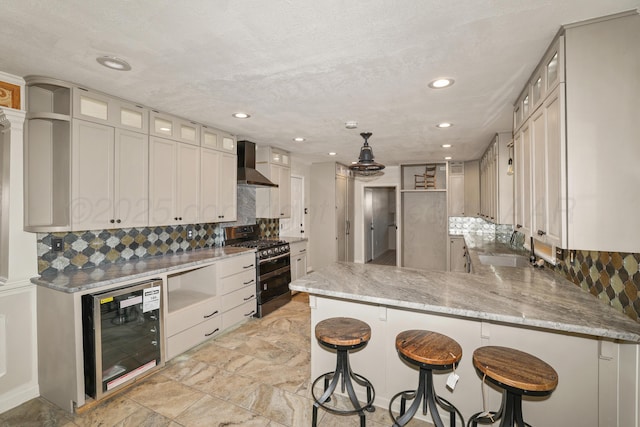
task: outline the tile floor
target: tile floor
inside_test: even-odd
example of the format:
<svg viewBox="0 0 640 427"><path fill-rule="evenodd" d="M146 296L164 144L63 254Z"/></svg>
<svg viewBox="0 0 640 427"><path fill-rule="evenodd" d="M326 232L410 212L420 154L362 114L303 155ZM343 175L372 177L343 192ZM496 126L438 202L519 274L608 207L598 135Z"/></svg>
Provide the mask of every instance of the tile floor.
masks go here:
<svg viewBox="0 0 640 427"><path fill-rule="evenodd" d="M252 319L234 330L208 341L167 363L166 367L127 390L113 397L96 407L78 414L71 414L58 408L41 398L36 398L0 415L0 426L63 426L68 427L105 426L270 426L311 426L312 400L310 390L310 317L307 295L298 293L290 304L261 319ZM338 416L320 410L318 426L359 426L358 416ZM374 413L367 413L367 426L375 427L388 426L392 423L386 410L378 408ZM414 420L409 426L427 426L430 424Z"/></svg>

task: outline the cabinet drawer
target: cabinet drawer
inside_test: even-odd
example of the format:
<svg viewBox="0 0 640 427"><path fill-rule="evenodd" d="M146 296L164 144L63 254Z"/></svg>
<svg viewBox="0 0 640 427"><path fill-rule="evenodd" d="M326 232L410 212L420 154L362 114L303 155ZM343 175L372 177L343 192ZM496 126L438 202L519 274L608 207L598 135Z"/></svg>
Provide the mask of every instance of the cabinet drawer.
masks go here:
<svg viewBox="0 0 640 427"><path fill-rule="evenodd" d="M242 304L253 299L255 301L256 293L256 285L249 285L235 291L222 296L221 300L222 310L226 312L230 309Z"/></svg>
<svg viewBox="0 0 640 427"><path fill-rule="evenodd" d="M257 308L255 299L251 299L253 300L248 301L237 307L223 313L222 316L222 329L225 330L230 327L246 319L253 317L256 313Z"/></svg>
<svg viewBox="0 0 640 427"><path fill-rule="evenodd" d="M222 315L216 315L208 320L172 336L167 339L167 352L166 361L184 352L206 340L219 334L222 330Z"/></svg>
<svg viewBox="0 0 640 427"><path fill-rule="evenodd" d="M249 269L241 273L225 277L220 280L220 294L224 295L250 285L251 287L255 288L256 284L256 273L254 269Z"/></svg>
<svg viewBox="0 0 640 427"><path fill-rule="evenodd" d="M221 278L234 274L242 272L251 269L255 270L255 253L252 252L224 260L218 263L218 277Z"/></svg>
<svg viewBox="0 0 640 427"><path fill-rule="evenodd" d="M305 241L300 241L302 242L298 242L292 243L290 245L290 249L292 259L295 255L305 254L307 250L307 242Z"/></svg>
<svg viewBox="0 0 640 427"><path fill-rule="evenodd" d="M200 323L204 322L220 313L220 298L214 297L198 303L193 304L178 311L169 313L166 324L167 326L167 330L166 335L169 337Z"/></svg>

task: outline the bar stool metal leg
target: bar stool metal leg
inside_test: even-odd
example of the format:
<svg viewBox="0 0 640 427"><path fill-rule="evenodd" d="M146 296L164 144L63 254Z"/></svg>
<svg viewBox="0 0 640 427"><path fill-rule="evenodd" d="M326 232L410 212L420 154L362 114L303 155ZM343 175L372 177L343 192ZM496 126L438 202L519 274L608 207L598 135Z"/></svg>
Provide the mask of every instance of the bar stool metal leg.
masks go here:
<svg viewBox="0 0 640 427"><path fill-rule="evenodd" d="M454 407L447 401L436 395L433 382L433 371L424 367L420 367L418 388L414 391L409 390L398 393L391 399L389 407L390 416L394 422L393 427L401 427L407 424L413 418L422 402L424 416L430 411L435 427L445 427L439 413L437 405L449 412L450 418L450 426L455 427L456 411ZM392 406L397 397L401 397L400 412L400 416L396 419L392 412ZM406 400L413 400L412 404L405 413Z"/></svg>
<svg viewBox="0 0 640 427"><path fill-rule="evenodd" d="M361 427L365 427L366 421L364 410L371 412L375 410L373 403L375 396L375 390L369 381L360 375L353 372L350 367L348 356L349 347L340 347L336 349L337 351L337 359L335 371L326 373L317 378L312 385L312 395L314 399L313 409L312 426L317 426L317 416L318 408L321 407L329 412L343 415L357 413L360 418L360 423ZM338 384L340 382L342 393L346 391L350 401L354 408L353 410L339 410L328 407L324 404L331 400L331 396L334 392ZM367 401L363 407L359 404L353 385L352 380L361 386L366 387ZM324 380L324 393L319 397L315 397L315 386L320 380Z"/></svg>

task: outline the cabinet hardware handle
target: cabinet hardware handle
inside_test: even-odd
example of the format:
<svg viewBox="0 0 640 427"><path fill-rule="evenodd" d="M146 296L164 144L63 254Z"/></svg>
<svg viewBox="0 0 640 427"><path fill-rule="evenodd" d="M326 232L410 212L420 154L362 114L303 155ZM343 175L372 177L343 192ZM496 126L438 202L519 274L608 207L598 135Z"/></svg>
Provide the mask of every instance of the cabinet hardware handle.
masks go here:
<svg viewBox="0 0 640 427"><path fill-rule="evenodd" d="M516 228L518 229L522 228L522 225L520 224L516 224Z"/></svg>
<svg viewBox="0 0 640 427"><path fill-rule="evenodd" d="M180 218L178 219L182 221L183 218L182 217L178 217Z"/></svg>
<svg viewBox="0 0 640 427"><path fill-rule="evenodd" d="M246 298L243 298L244 301L248 301L254 298L255 296L255 294L252 294L252 295Z"/></svg>
<svg viewBox="0 0 640 427"><path fill-rule="evenodd" d="M115 222L114 219L111 219L109 222L113 224Z"/></svg>
<svg viewBox="0 0 640 427"><path fill-rule="evenodd" d="M247 314L246 314L243 316L248 317L254 314L255 314L255 310L253 310Z"/></svg>
<svg viewBox="0 0 640 427"><path fill-rule="evenodd" d="M537 233L539 236L543 236L547 233L546 232L542 230L538 230Z"/></svg>
<svg viewBox="0 0 640 427"><path fill-rule="evenodd" d="M301 252L306 252L306 249L302 249L302 250L299 251Z"/></svg>
<svg viewBox="0 0 640 427"><path fill-rule="evenodd" d="M254 267L254 264L250 264L252 265L243 266L243 269L251 268Z"/></svg>
<svg viewBox="0 0 640 427"><path fill-rule="evenodd" d="M301 261L301 258L298 258L297 261Z"/></svg>
<svg viewBox="0 0 640 427"><path fill-rule="evenodd" d="M121 223L121 220L119 219L116 220L117 223Z"/></svg>
<svg viewBox="0 0 640 427"><path fill-rule="evenodd" d="M254 282L254 279L252 279L246 282L243 282L244 285L250 284L250 283Z"/></svg>
<svg viewBox="0 0 640 427"><path fill-rule="evenodd" d="M179 217L174 217L174 221L175 219L177 222L178 218Z"/></svg>
<svg viewBox="0 0 640 427"><path fill-rule="evenodd" d="M203 318L209 318L213 316L218 313L218 310L215 310L214 312L208 315L204 315Z"/></svg>
<svg viewBox="0 0 640 427"><path fill-rule="evenodd" d="M205 336L207 337L212 335L218 331L219 331L219 328L216 328L215 330L211 332L204 335Z"/></svg>

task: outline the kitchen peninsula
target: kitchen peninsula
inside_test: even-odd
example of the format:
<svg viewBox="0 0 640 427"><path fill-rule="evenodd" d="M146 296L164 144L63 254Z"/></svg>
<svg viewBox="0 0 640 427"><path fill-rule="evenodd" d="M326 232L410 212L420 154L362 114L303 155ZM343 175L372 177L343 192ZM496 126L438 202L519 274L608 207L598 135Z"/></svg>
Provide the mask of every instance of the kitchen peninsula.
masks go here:
<svg viewBox="0 0 640 427"><path fill-rule="evenodd" d="M441 272L348 263L336 263L293 282L290 289L310 293L311 327L326 318L337 316L355 317L368 323L372 329L372 337L367 346L351 355L353 370L371 380L376 390L375 405L385 409L393 395L402 390L415 389L418 374L399 359L394 348L395 336L404 329L427 329L445 334L458 341L463 349L463 358L455 373L461 376L454 393L445 388L446 375L435 375L437 392L458 407L466 418L482 409L481 379L472 366L471 355L476 348L485 345L498 345L516 348L538 356L553 366L559 374L559 385L549 398L532 402L525 399L523 407L527 421L533 425L556 426L570 425L593 426L639 426L640 325L550 271L524 267L500 267L481 265L477 253L496 249L495 245L476 242L467 237L474 274ZM311 378L334 369L334 355L323 349L311 338ZM488 397L489 409L496 410L500 404L500 393L491 388Z"/></svg>

